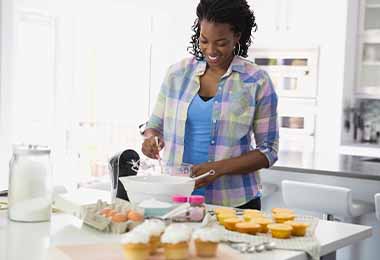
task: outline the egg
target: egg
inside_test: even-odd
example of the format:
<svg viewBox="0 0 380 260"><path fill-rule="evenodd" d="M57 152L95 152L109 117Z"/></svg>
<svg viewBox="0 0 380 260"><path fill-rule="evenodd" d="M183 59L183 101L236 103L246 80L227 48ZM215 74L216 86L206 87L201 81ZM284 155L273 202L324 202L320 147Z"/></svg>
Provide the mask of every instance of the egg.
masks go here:
<svg viewBox="0 0 380 260"><path fill-rule="evenodd" d="M111 210L114 210L112 208L106 207L107 208L102 208L104 209L100 210L100 214L104 216L108 215Z"/></svg>
<svg viewBox="0 0 380 260"><path fill-rule="evenodd" d="M128 213L128 219L132 221L142 221L144 219L143 215L136 211L132 210L131 209Z"/></svg>
<svg viewBox="0 0 380 260"><path fill-rule="evenodd" d="M112 221L114 222L121 223L119 222L124 222L128 220L128 216L125 214L121 213L117 213L112 216Z"/></svg>

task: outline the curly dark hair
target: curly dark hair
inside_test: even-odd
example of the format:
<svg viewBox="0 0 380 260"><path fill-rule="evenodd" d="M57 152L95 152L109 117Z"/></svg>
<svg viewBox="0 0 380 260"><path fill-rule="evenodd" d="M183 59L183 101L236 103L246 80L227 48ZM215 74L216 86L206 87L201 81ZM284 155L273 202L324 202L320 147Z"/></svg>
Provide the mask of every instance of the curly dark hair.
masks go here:
<svg viewBox="0 0 380 260"><path fill-rule="evenodd" d="M192 26L192 30L194 33L191 37L190 46L187 48L190 53L195 56L197 60L203 60L204 58L199 46L200 28L200 22L204 19L211 22L222 23L226 23L232 26L232 30L236 33L242 33L239 41L240 49L237 45L234 49L238 49L238 53L235 52L235 54L243 57L247 57L248 49L252 42L251 38L252 32L256 32L257 28L253 11L252 12L246 0L200 0L196 10L197 18Z"/></svg>

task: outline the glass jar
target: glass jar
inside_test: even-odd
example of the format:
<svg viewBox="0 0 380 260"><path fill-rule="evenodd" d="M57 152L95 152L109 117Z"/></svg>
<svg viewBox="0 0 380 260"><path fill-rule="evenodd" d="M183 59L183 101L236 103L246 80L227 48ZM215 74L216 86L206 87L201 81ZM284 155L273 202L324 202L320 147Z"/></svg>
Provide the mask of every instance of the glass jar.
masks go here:
<svg viewBox="0 0 380 260"><path fill-rule="evenodd" d="M188 200L187 196L178 195L174 195L173 197L172 195L172 200L174 207L178 207L188 202ZM176 222L186 222L188 221L187 212L183 212L175 216L172 220Z"/></svg>
<svg viewBox="0 0 380 260"><path fill-rule="evenodd" d="M10 163L9 189L8 204L9 202L8 216L10 220L28 222L50 221L52 198L52 178L51 173L50 150L46 147L31 145L15 145L13 148L13 154Z"/></svg>
<svg viewBox="0 0 380 260"><path fill-rule="evenodd" d="M205 201L205 197L200 195L194 195L189 197L190 208L188 212L188 221L193 222L201 222L205 216L206 212L206 207L204 203Z"/></svg>

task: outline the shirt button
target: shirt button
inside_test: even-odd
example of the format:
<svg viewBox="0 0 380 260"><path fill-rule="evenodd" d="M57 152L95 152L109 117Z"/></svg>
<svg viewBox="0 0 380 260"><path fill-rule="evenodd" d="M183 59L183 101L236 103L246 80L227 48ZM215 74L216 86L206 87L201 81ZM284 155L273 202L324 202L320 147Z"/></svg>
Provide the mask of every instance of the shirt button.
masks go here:
<svg viewBox="0 0 380 260"><path fill-rule="evenodd" d="M218 101L213 102L216 104L218 104Z"/></svg>
<svg viewBox="0 0 380 260"><path fill-rule="evenodd" d="M223 88L219 87L217 88L220 90Z"/></svg>
<svg viewBox="0 0 380 260"><path fill-rule="evenodd" d="M213 120L214 125L217 121L218 120Z"/></svg>
<svg viewBox="0 0 380 260"><path fill-rule="evenodd" d="M211 144L215 144L215 141L213 140L212 139Z"/></svg>

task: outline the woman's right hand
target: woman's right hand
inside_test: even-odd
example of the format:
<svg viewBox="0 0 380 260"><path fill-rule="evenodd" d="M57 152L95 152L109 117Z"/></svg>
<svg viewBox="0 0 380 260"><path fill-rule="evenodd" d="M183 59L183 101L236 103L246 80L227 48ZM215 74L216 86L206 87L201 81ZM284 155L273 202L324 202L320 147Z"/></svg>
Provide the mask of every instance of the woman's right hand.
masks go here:
<svg viewBox="0 0 380 260"><path fill-rule="evenodd" d="M155 138L155 136L151 136L151 137L145 139L142 145L142 150L143 154L150 158L155 159L159 159L160 157L159 152L164 146L164 142L162 138L163 137L158 137L158 147Z"/></svg>

